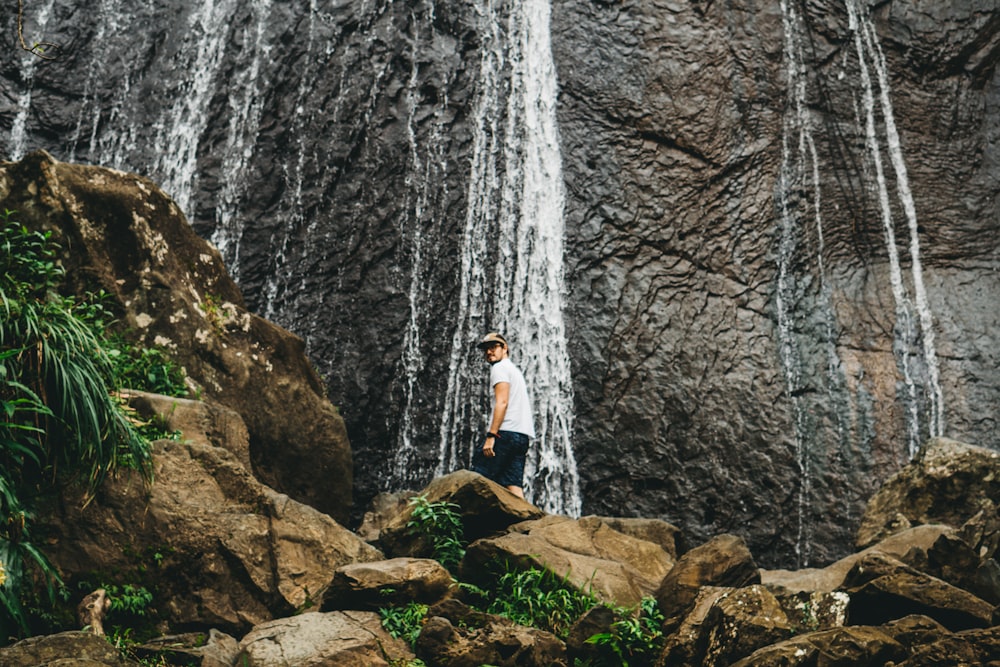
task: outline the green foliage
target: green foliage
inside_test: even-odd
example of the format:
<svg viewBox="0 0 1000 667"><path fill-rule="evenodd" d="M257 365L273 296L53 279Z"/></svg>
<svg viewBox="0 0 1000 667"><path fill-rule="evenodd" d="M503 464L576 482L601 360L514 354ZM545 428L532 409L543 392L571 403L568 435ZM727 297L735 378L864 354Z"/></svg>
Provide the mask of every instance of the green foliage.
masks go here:
<svg viewBox="0 0 1000 667"><path fill-rule="evenodd" d="M454 503L443 501L431 502L422 494L408 500L412 510L411 517L407 525L413 533L427 538L431 543L433 557L450 570L456 567L465 555L464 531L458 505Z"/></svg>
<svg viewBox="0 0 1000 667"><path fill-rule="evenodd" d="M518 624L540 628L551 632L562 638L566 637L572 624L584 613L596 605L598 601L592 594L581 592L564 578L560 578L548 570L534 567L524 570L513 568L508 564L503 572L496 581L496 588L485 611L506 617Z"/></svg>
<svg viewBox="0 0 1000 667"><path fill-rule="evenodd" d="M428 611L428 605L415 602L411 602L405 606L382 608L379 611L383 628L391 635L396 638L401 638L408 642L410 646L414 647L421 630Z"/></svg>
<svg viewBox="0 0 1000 667"><path fill-rule="evenodd" d="M29 630L22 600L28 597L23 589L36 577L41 579L52 601L58 580L54 570L30 539L31 508L27 502L70 476L80 478L91 494L107 475L122 467L134 467L150 474L148 443L135 431L114 391L114 370L104 346L102 327L94 326L104 312L99 300L84 304L57 291L65 273L57 261L57 249L48 232L32 232L14 220L12 210L0 213L0 559L6 571L6 581L0 590L0 640Z"/></svg>
<svg viewBox="0 0 1000 667"><path fill-rule="evenodd" d="M110 339L107 352L113 371L121 386L143 391L176 397L186 397L189 393L185 380L185 374L177 364L160 349L137 347L119 335L114 335Z"/></svg>
<svg viewBox="0 0 1000 667"><path fill-rule="evenodd" d="M137 653L136 649L141 643L133 638L132 628L114 627L106 636L107 641L119 651L124 659L145 667L169 667L173 665L190 663L178 663L169 661L164 655L142 656Z"/></svg>
<svg viewBox="0 0 1000 667"><path fill-rule="evenodd" d="M427 667L426 663L422 660L418 658L414 658L410 660L404 660L402 659L389 662L390 667Z"/></svg>
<svg viewBox="0 0 1000 667"><path fill-rule="evenodd" d="M137 616L146 616L153 600L153 595L144 586L132 584L126 584L122 586L112 585L105 586L106 593L111 604L110 609L111 614L127 614Z"/></svg>
<svg viewBox="0 0 1000 667"><path fill-rule="evenodd" d="M596 634L587 639L588 643L604 647L609 652L593 667L636 667L654 664L663 646L662 626L664 618L655 599L650 597L644 597L636 609L615 609L618 620L612 624L610 632Z"/></svg>

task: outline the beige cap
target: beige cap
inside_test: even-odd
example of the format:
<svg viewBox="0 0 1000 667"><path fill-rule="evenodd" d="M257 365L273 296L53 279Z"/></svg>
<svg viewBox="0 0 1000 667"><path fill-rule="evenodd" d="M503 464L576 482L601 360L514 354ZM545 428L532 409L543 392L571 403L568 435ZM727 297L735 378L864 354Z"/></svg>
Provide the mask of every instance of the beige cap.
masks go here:
<svg viewBox="0 0 1000 667"><path fill-rule="evenodd" d="M477 347L481 349L485 349L497 343L501 344L505 347L507 347L507 342L502 335L496 332L487 333L477 344Z"/></svg>

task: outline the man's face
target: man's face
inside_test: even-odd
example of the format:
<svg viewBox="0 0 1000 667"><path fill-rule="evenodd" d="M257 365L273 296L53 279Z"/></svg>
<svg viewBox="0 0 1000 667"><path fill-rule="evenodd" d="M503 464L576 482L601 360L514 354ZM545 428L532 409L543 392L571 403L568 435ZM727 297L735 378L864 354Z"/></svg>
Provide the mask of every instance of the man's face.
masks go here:
<svg viewBox="0 0 1000 667"><path fill-rule="evenodd" d="M506 350L505 346L499 343L495 343L483 349L484 355L487 362L491 364L498 362L504 357Z"/></svg>

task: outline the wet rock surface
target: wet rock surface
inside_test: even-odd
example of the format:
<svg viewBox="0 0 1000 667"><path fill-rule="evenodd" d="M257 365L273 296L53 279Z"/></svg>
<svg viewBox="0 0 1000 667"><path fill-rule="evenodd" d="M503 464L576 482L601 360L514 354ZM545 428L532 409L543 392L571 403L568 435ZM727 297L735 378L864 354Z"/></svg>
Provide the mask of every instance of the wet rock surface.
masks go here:
<svg viewBox="0 0 1000 667"><path fill-rule="evenodd" d="M566 189L566 289L576 412L575 434L585 513L646 516L681 523L695 543L724 532L740 532L763 565L797 567L843 557L866 498L931 434L939 433L995 449L999 442L990 407L998 403L997 282L993 277L998 251L998 25L990 1L933 6L925 2L693 3L563 0L552 3L552 49L560 85L557 108ZM310 2L143 3L125 0L106 13L57 4L43 26L29 7L26 31L63 45L56 60L44 63L12 48L0 55L0 75L11 94L0 99L0 139L15 158L41 146L62 160L106 165L150 176L176 199L199 233L219 245L251 308L300 335L342 414L357 458L355 513L385 487L420 488L435 475L459 309L462 236L466 221L477 93L494 34L472 2L349 2L310 10ZM465 444L482 430L471 411L457 428ZM506 305L491 300L480 313L484 325L499 320ZM502 140L504 118L489 127Z"/></svg>

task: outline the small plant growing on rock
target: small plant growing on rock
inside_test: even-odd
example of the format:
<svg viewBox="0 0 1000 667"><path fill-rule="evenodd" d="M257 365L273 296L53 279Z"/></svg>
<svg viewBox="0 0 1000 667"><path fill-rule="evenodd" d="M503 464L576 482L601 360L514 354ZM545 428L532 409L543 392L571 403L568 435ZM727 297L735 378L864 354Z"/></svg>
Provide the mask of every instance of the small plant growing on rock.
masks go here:
<svg viewBox="0 0 1000 667"><path fill-rule="evenodd" d="M636 608L618 608L614 610L619 619L612 624L610 632L596 634L587 639L588 643L604 647L612 653L593 667L608 667L620 665L626 667L653 664L663 646L663 637L662 626L664 618L655 599L651 597L644 597Z"/></svg>
<svg viewBox="0 0 1000 667"><path fill-rule="evenodd" d="M4 638L31 633L23 600L30 599L33 582L43 581L52 605L59 575L30 539L32 505L39 495L76 477L92 495L105 477L121 468L139 468L148 478L151 473L149 445L134 429L114 392L117 387L103 337L93 324L103 309L97 301L82 301L58 292L65 274L50 232L33 232L15 220L13 210L0 212L0 558L6 566L7 582L0 589L0 627Z"/></svg>
<svg viewBox="0 0 1000 667"><path fill-rule="evenodd" d="M564 578L560 578L546 569L532 567L526 570L514 569L508 564L504 573L497 578L496 590L486 612L506 617L518 624L544 629L562 638L566 637L573 623L584 613L599 603L593 595L578 590Z"/></svg>
<svg viewBox="0 0 1000 667"><path fill-rule="evenodd" d="M431 502L422 494L409 499L409 504L412 509L411 517L407 525L412 533L426 538L430 541L433 557L450 570L457 566L465 555L464 532L458 504L444 501Z"/></svg>
<svg viewBox="0 0 1000 667"><path fill-rule="evenodd" d="M396 638L404 639L413 648L419 635L428 611L428 605L410 601L406 606L383 608L379 610L383 626L389 634Z"/></svg>

